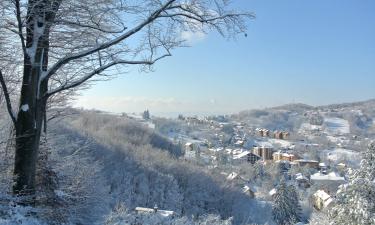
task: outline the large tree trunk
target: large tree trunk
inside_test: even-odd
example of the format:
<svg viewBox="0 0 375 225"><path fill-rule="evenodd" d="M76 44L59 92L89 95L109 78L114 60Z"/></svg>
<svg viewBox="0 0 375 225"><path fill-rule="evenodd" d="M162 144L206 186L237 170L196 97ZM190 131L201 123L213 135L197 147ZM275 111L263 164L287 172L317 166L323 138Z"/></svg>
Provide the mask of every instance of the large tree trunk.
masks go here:
<svg viewBox="0 0 375 225"><path fill-rule="evenodd" d="M49 0L36 1L30 0L26 25L26 53L24 57L24 66L23 77L20 100L20 105L15 125L16 135L15 168L14 168L15 182L13 188L14 194L29 194L35 192L35 178L38 153L43 122L45 116L47 99L46 94L48 90L48 81L41 78L42 72L47 70L48 63L49 41L49 34L51 25L59 6L60 1L47 1Z"/></svg>
<svg viewBox="0 0 375 225"><path fill-rule="evenodd" d="M46 100L37 93L45 93L40 90L43 85L39 84L40 68L30 63L28 56L25 59L23 83L21 91L19 112L18 112L16 124L16 140L15 163L14 171L15 177L15 183L13 189L14 193L19 194L29 194L34 192L35 186L35 175L40 139L42 127L46 104ZM42 53L36 53L36 60L41 57Z"/></svg>
<svg viewBox="0 0 375 225"><path fill-rule="evenodd" d="M38 154L41 132L42 120L35 118L33 110L29 110L29 112L22 112L18 114L18 119L16 125L16 141L15 164L14 170L15 178L15 183L13 189L14 193L19 194L32 194L35 189L35 176Z"/></svg>

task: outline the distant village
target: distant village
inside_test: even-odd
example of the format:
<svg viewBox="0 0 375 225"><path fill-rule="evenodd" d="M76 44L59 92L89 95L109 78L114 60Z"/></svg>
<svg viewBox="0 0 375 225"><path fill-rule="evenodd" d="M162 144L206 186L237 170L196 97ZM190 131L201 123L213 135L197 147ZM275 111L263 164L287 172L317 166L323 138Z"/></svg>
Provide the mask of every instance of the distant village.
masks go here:
<svg viewBox="0 0 375 225"><path fill-rule="evenodd" d="M303 114L310 123L302 123L301 128L297 130L283 129L272 129L254 126L243 121L234 119L224 115L200 118L196 116L187 116L179 115L172 126L168 125L162 132L183 149L184 155L184 160L204 165L214 173L219 173L228 186L237 188L250 198L262 199L266 201L272 201L273 197L278 191L278 183L282 180L297 188L304 208L309 215L314 211L318 212L334 206L336 193L340 185L347 183L346 173L360 161L358 152L350 149L354 145L366 140L349 132L349 125L342 118L323 118L314 111ZM147 110L137 120L154 129L160 129L157 124L153 124L149 111ZM254 176L260 170L267 170L271 177ZM137 211L157 212L157 209L140 209ZM325 120L328 125L324 124Z"/></svg>
<svg viewBox="0 0 375 225"><path fill-rule="evenodd" d="M207 118L199 119L196 117L187 117L185 118L180 116L179 119L183 120L189 125L205 125L209 126L210 130L216 132L215 135L219 141L214 144L206 140L195 140L187 141L184 146L186 160L195 160L198 158L209 166L216 167L220 158L225 157L231 165L238 165L244 163L254 164L259 163L264 165L277 164L282 168L282 173L279 175L288 182L294 184L301 189L310 189L314 190L308 197L309 204L316 210L322 210L334 203L335 194L339 186L346 182L343 171L347 170L347 165L343 162L335 163L316 160L311 158L301 157L295 144L296 140L291 140L292 135L289 131L281 130L271 130L259 127L251 128L247 128L245 124L241 123L236 123L232 124L225 122L218 122ZM251 197L255 197L257 193L257 189L254 184L236 172L227 173L223 172L222 174L229 183L237 185L242 188L243 192L247 194ZM229 142L225 144L221 139L224 135L221 131L228 125L233 125L233 134ZM289 146L277 147L264 140L274 140L273 143L284 142ZM301 172L293 174L291 171L297 171L300 169L310 170L308 175ZM249 139L257 139L259 144L248 145ZM277 188L273 188L268 193L271 198L277 192ZM298 142L304 142L304 140L297 140Z"/></svg>

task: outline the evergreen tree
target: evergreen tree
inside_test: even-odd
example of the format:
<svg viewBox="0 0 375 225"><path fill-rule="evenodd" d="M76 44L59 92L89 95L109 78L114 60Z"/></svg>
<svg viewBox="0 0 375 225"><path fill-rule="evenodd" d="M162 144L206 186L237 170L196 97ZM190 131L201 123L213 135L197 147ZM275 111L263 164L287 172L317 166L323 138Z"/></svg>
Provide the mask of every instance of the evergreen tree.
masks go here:
<svg viewBox="0 0 375 225"><path fill-rule="evenodd" d="M143 113L143 116L142 114L143 119L148 120L150 119L150 115L149 110L145 110Z"/></svg>
<svg viewBox="0 0 375 225"><path fill-rule="evenodd" d="M341 186L340 187L337 193L337 203L330 211L329 215L331 224L338 224L347 225L351 224L362 225L371 225L375 224L375 145L373 142L365 153L364 152L360 167L358 170L349 173L349 183Z"/></svg>
<svg viewBox="0 0 375 225"><path fill-rule="evenodd" d="M298 195L294 187L295 186L287 185L283 180L278 187L275 195L274 196L274 202L272 212L274 220L278 225L287 225L294 224L301 221L300 216L301 212L301 208L299 204Z"/></svg>

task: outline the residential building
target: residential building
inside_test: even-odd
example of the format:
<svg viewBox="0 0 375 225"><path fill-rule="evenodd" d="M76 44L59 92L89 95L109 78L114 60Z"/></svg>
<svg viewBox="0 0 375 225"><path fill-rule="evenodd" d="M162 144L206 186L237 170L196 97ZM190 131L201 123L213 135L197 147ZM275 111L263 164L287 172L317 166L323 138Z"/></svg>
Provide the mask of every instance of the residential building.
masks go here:
<svg viewBox="0 0 375 225"><path fill-rule="evenodd" d="M273 148L268 147L264 147L265 146L261 147L254 147L253 149L253 153L261 157L264 161L268 160L272 160L273 158L272 153L273 155Z"/></svg>
<svg viewBox="0 0 375 225"><path fill-rule="evenodd" d="M274 161L286 161L293 162L296 158L294 154L285 153L285 152L278 151L278 152L273 153L272 156Z"/></svg>
<svg viewBox="0 0 375 225"><path fill-rule="evenodd" d="M317 169L319 168L319 162L315 160L299 159L293 161L294 164L299 166L302 167L307 167Z"/></svg>
<svg viewBox="0 0 375 225"><path fill-rule="evenodd" d="M261 157L260 156L249 151L244 151L240 153L233 156L233 160L244 161L249 162L253 164L257 161L261 159Z"/></svg>
<svg viewBox="0 0 375 225"><path fill-rule="evenodd" d="M328 207L333 201L332 197L327 193L323 190L318 190L317 192L312 195L313 205L317 210L321 210Z"/></svg>
<svg viewBox="0 0 375 225"><path fill-rule="evenodd" d="M311 186L311 185L308 178L301 173L298 173L295 175L295 179L299 187L302 187L307 188Z"/></svg>

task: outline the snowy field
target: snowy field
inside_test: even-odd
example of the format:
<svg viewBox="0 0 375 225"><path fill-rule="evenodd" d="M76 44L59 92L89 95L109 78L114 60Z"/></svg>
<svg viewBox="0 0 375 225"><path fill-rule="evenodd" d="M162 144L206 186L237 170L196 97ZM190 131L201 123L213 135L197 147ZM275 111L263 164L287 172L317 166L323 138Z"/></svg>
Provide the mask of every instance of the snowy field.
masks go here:
<svg viewBox="0 0 375 225"><path fill-rule="evenodd" d="M324 120L325 132L328 134L335 135L339 135L346 134L350 133L350 128L349 123L347 120L339 118L325 118Z"/></svg>

